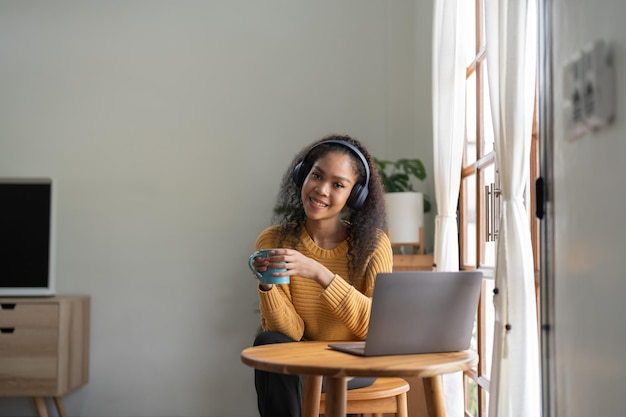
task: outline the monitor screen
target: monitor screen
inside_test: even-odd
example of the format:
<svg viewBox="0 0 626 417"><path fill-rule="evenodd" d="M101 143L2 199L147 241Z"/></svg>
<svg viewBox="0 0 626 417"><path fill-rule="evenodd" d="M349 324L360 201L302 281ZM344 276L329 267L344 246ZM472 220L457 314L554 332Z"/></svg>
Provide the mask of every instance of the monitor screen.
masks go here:
<svg viewBox="0 0 626 417"><path fill-rule="evenodd" d="M53 295L54 291L52 272L52 181L48 179L12 179L0 178L0 295L8 296L33 295Z"/></svg>

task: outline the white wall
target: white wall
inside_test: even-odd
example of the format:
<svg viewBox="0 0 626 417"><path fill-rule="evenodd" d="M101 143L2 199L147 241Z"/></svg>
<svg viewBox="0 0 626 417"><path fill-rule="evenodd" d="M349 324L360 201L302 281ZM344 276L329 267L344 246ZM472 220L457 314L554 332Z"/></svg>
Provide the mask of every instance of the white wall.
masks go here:
<svg viewBox="0 0 626 417"><path fill-rule="evenodd" d="M555 292L556 397L557 415L564 417L613 416L624 415L624 397L626 382L626 362L623 357L626 341L626 317L624 260L626 189L625 175L626 135L626 88L625 67L626 27L622 18L626 13L626 3L615 0L592 2L580 0L559 0L554 2L554 56L555 134L554 144ZM574 141L567 141L560 111L562 107L562 66L569 57L589 42L603 39L613 44L617 76L617 116L615 124L602 131L584 136Z"/></svg>
<svg viewBox="0 0 626 417"><path fill-rule="evenodd" d="M330 132L349 133L363 140L378 157L414 154L424 159L431 175L426 187L433 199L430 93L430 38L432 6L421 2L368 0L297 2L273 0L173 1L153 0L85 2L1 1L0 7L0 176L49 176L55 180L57 202L57 292L92 295L90 384L65 397L69 416L250 416L256 413L252 371L239 362L239 351L251 343L258 323L256 289L245 262L257 235L268 223L281 174L297 149ZM31 400L0 398L0 417L35 415Z"/></svg>

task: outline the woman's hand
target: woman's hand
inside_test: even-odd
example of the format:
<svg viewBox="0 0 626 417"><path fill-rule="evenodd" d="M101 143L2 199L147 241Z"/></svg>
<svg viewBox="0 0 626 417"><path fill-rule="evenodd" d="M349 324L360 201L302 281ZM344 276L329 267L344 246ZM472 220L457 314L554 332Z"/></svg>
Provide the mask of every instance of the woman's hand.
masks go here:
<svg viewBox="0 0 626 417"><path fill-rule="evenodd" d="M254 264L256 269L262 272L268 267L285 268L287 272L275 274L278 276L298 276L316 281L325 289L330 284L334 278L334 274L330 270L320 263L304 255L298 251L293 249L277 249L270 252L270 257L266 259L256 258Z"/></svg>
<svg viewBox="0 0 626 417"><path fill-rule="evenodd" d="M271 261L271 258L265 258L258 256L253 258L252 263L256 271L260 273L264 273L270 265ZM259 283L259 287L264 291L268 291L274 286L271 284L263 284ZM256 274L252 274L254 279L259 280L259 278Z"/></svg>

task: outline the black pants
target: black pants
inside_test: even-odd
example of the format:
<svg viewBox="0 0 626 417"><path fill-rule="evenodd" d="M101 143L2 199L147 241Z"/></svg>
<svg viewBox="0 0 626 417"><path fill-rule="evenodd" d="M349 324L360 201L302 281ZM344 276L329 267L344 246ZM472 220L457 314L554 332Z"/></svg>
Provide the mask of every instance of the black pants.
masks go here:
<svg viewBox="0 0 626 417"><path fill-rule="evenodd" d="M303 385L303 378L300 376L280 374L263 371L255 370L255 385L257 393L257 401L259 412L261 417L301 417L301 405ZM262 332L257 335L254 342L254 346L277 343L294 342L294 340L278 332ZM374 382L375 378L358 377L348 381L348 390L368 386ZM325 386L325 378L322 384L322 392L324 392Z"/></svg>

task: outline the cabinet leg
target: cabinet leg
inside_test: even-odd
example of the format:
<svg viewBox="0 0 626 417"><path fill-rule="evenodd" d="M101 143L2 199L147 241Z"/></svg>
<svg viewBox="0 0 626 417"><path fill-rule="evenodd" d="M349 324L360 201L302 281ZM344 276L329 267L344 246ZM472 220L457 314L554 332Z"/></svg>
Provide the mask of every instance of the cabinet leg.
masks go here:
<svg viewBox="0 0 626 417"><path fill-rule="evenodd" d="M46 402L44 397L33 397L37 411L39 417L49 417L47 409Z"/></svg>
<svg viewBox="0 0 626 417"><path fill-rule="evenodd" d="M54 401L58 412L59 417L67 417L66 408L65 410L64 402L62 397L54 397Z"/></svg>

